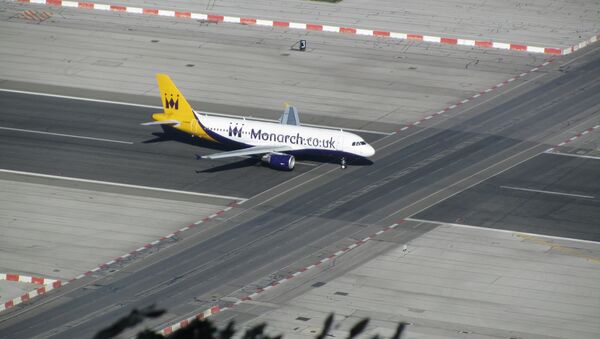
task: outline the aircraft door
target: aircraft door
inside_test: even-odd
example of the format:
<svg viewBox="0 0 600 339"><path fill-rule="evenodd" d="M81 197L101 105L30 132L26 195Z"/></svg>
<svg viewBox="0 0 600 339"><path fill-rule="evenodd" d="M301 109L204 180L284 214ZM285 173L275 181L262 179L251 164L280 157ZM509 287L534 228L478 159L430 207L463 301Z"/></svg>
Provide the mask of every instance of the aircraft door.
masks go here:
<svg viewBox="0 0 600 339"><path fill-rule="evenodd" d="M340 131L338 134L337 140L336 141L335 150L340 151L344 151L344 135L343 130L340 129Z"/></svg>

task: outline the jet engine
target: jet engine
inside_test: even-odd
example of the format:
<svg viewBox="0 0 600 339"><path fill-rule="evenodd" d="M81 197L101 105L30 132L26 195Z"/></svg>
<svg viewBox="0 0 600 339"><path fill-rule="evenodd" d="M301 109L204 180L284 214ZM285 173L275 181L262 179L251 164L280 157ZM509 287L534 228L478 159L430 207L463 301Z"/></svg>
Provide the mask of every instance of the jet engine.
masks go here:
<svg viewBox="0 0 600 339"><path fill-rule="evenodd" d="M295 158L294 156L282 153L269 153L262 156L262 161L270 167L274 169L281 170L288 170L288 171L293 169L295 165Z"/></svg>

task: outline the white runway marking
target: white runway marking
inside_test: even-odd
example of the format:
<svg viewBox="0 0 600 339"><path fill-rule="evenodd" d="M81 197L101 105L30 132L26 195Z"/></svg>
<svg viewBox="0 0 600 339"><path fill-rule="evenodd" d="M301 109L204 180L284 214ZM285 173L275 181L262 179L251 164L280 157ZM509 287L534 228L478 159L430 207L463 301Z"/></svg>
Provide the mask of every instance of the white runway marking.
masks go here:
<svg viewBox="0 0 600 339"><path fill-rule="evenodd" d="M139 104L123 102L107 100L96 99L79 97L53 94L37 92L24 91L8 89L4 89L0 88L0 92L5 92L22 94L42 96L57 98L82 101L103 103L110 104L122 105L126 106L143 107L147 108L164 109L160 106L156 106Z"/></svg>
<svg viewBox="0 0 600 339"><path fill-rule="evenodd" d="M159 188L146 186L134 185L87 179L78 178L62 176L50 175L38 173L19 171L3 169L0 169L0 172L40 177L46 178L89 183L107 185L121 187L149 190L163 192L174 193L188 195L219 198L230 200L243 201L248 200L244 198L211 194L176 190Z"/></svg>
<svg viewBox="0 0 600 339"><path fill-rule="evenodd" d="M0 126L0 130L5 130L21 132L40 134L71 138L91 140L97 141L117 143L128 144L133 144L133 142L116 140L110 139L99 138L68 134L48 132L42 131L15 128L5 127Z"/></svg>
<svg viewBox="0 0 600 339"><path fill-rule="evenodd" d="M42 96L65 99L109 104L156 109L159 110L163 110L162 106L147 105L117 101L105 100L71 96L51 94L47 93L25 91L0 88L0 92L5 92L22 94ZM301 124L304 126L324 128L338 130L342 129L346 131L359 132L371 134L388 135L394 134L394 132L385 132L361 129L343 128L339 127L310 124ZM198 113L219 116L237 118L244 118L241 116L211 112L201 111L203 112L198 111ZM277 122L278 120L250 117L246 117L252 120L271 122Z"/></svg>
<svg viewBox="0 0 600 339"><path fill-rule="evenodd" d="M577 154L564 153L555 151L547 151L546 154L553 154L563 156L567 156L581 158L591 159L600 160L600 157L598 156L581 155Z"/></svg>
<svg viewBox="0 0 600 339"><path fill-rule="evenodd" d="M422 219L410 218L405 218L406 221L411 221L425 223L430 223L442 225L447 225L455 227L467 228L471 229L486 230L503 233L518 234L533 236L552 239L561 240L565 240L586 243L595 244L599 244L600 242L596 241L578 239L574 238L563 237L546 235L531 233L517 231L511 230L500 229L488 227L468 225L463 224L451 223L442 222Z"/></svg>
<svg viewBox="0 0 600 339"><path fill-rule="evenodd" d="M596 197L592 196L575 194L559 192L551 191L540 190L524 188L508 186L500 186L501 188L514 190L530 192L546 194L555 195L574 197L590 199L594 199Z"/></svg>

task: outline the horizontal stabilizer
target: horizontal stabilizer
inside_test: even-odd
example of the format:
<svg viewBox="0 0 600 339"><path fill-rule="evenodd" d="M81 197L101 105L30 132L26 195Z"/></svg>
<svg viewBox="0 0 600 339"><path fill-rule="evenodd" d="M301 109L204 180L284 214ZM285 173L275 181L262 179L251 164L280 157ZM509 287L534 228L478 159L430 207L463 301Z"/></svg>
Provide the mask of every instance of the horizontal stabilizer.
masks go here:
<svg viewBox="0 0 600 339"><path fill-rule="evenodd" d="M215 159L232 157L243 156L256 155L260 155L270 153L290 151L293 149L289 146L284 145L282 146L257 146L244 149L226 152L219 153L203 156L200 158L207 159Z"/></svg>
<svg viewBox="0 0 600 339"><path fill-rule="evenodd" d="M144 126L159 125L172 125L175 127L179 126L180 124L180 122L176 120L164 120L162 121L156 121L150 122L142 123L140 124Z"/></svg>

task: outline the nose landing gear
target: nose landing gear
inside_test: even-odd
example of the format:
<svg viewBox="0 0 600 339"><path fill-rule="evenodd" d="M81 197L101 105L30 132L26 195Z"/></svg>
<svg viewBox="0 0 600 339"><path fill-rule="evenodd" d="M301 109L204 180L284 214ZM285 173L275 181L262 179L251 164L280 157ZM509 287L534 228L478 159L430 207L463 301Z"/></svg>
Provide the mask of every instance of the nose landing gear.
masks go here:
<svg viewBox="0 0 600 339"><path fill-rule="evenodd" d="M341 164L341 169L346 169L347 165L347 162L345 158L343 157L342 157L340 162Z"/></svg>

